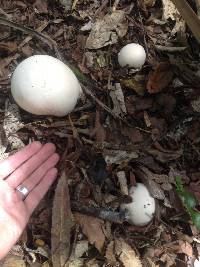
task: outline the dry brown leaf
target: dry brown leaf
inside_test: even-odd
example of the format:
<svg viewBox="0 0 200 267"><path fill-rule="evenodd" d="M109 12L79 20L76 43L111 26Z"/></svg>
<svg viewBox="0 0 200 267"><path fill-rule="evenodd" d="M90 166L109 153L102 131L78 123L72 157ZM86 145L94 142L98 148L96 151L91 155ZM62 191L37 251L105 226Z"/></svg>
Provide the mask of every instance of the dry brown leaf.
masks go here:
<svg viewBox="0 0 200 267"><path fill-rule="evenodd" d="M3 267L25 267L27 266L25 262L22 257L17 256L13 255L8 255L4 260L0 261L0 266Z"/></svg>
<svg viewBox="0 0 200 267"><path fill-rule="evenodd" d="M118 37L122 38L126 33L128 28L127 21L126 23L125 16L125 12L121 10L116 10L118 11L115 11L110 14L105 15L102 19L98 19L94 25L93 26L89 36L86 42L86 48L91 49L98 49L102 47L116 43L118 41Z"/></svg>
<svg viewBox="0 0 200 267"><path fill-rule="evenodd" d="M106 139L106 131L102 124L101 125L100 118L100 111L98 110L96 110L95 124L95 128L93 129L92 130L90 134L91 137L95 136L95 138L96 142L102 144Z"/></svg>
<svg viewBox="0 0 200 267"><path fill-rule="evenodd" d="M172 189L172 185L170 185L175 183L174 178L174 177L163 174L159 174L153 173L145 167L143 166L139 168L148 176L146 177L148 177L156 182L156 183L161 184L161 187L165 186L165 190L168 187L170 191Z"/></svg>
<svg viewBox="0 0 200 267"><path fill-rule="evenodd" d="M145 77L142 75L136 75L132 78L128 79L122 79L121 78L120 83L123 85L127 88L135 91L138 95L143 96L146 90L145 85L146 87L145 82Z"/></svg>
<svg viewBox="0 0 200 267"><path fill-rule="evenodd" d="M116 113L116 116L120 116L118 115L124 116L127 112L125 104L124 96L120 83L115 83L115 85L110 88L110 96L112 100L114 108L112 110L115 115Z"/></svg>
<svg viewBox="0 0 200 267"><path fill-rule="evenodd" d="M48 6L46 1L44 0L36 0L36 1L33 6L37 9L39 13L42 13L47 14L48 12Z"/></svg>
<svg viewBox="0 0 200 267"><path fill-rule="evenodd" d="M63 267L65 264L69 256L70 244L70 232L72 225L72 218L70 206L69 192L68 189L67 178L64 170L58 182L57 187L55 191L52 214L52 221L51 240L52 262L54 267Z"/></svg>
<svg viewBox="0 0 200 267"><path fill-rule="evenodd" d="M132 249L130 245L128 245L122 238L118 238L116 239L115 240L115 248L116 254L119 258L122 263L123 263L124 267L142 267L142 264L139 258L136 254L134 250Z"/></svg>
<svg viewBox="0 0 200 267"><path fill-rule="evenodd" d="M189 243L185 241L179 240L180 253L184 253L185 254L189 257L193 257L193 249L191 245L190 243L189 245Z"/></svg>
<svg viewBox="0 0 200 267"><path fill-rule="evenodd" d="M111 266L116 266L117 262L115 255L114 246L114 241L111 241L108 245L106 249L106 253L105 256L108 262Z"/></svg>
<svg viewBox="0 0 200 267"><path fill-rule="evenodd" d="M110 150L104 149L103 154L105 160L107 164L122 164L123 162L127 162L133 159L134 159L138 158L138 154L134 151L115 150Z"/></svg>
<svg viewBox="0 0 200 267"><path fill-rule="evenodd" d="M19 54L15 54L14 56L7 57L3 59L0 59L0 75L1 79L2 77L6 79L7 79L10 74L10 71L8 67L10 63L14 60L15 60L20 56Z"/></svg>
<svg viewBox="0 0 200 267"><path fill-rule="evenodd" d="M14 150L18 150L24 147L24 143L23 142L20 138L17 133L18 130L22 129L24 125L21 121L21 115L20 117L19 107L15 104L10 103L10 102L7 98L5 105L5 114L3 124L3 129L5 133L6 139L7 142L11 145L11 149Z"/></svg>
<svg viewBox="0 0 200 267"><path fill-rule="evenodd" d="M172 81L173 77L173 73L171 69L170 68L171 65L169 63L165 62L161 62L152 73L149 74L149 76L147 84L147 89L149 93L154 94L152 93L157 93L163 91Z"/></svg>
<svg viewBox="0 0 200 267"><path fill-rule="evenodd" d="M155 144L156 148L151 148L147 149L147 153L148 153L156 158L159 162L166 163L179 158L182 155L183 151L181 150L182 149L173 151L171 150L165 149L160 146L160 144L156 143Z"/></svg>
<svg viewBox="0 0 200 267"><path fill-rule="evenodd" d="M170 19L175 22L175 25L173 29L172 30L172 35L178 33L180 33L183 37L185 34L185 22L181 15L177 9L174 4L171 0L162 0L163 8L163 19L166 20Z"/></svg>
<svg viewBox="0 0 200 267"><path fill-rule="evenodd" d="M128 195L128 189L127 180L126 176L125 171L120 171L116 173L118 180L120 188L121 193L124 195Z"/></svg>
<svg viewBox="0 0 200 267"><path fill-rule="evenodd" d="M170 253L170 255L166 253L164 253L160 258L160 259L164 264L165 262L165 266L167 267L176 266L176 261L175 263L176 255L172 253Z"/></svg>
<svg viewBox="0 0 200 267"><path fill-rule="evenodd" d="M148 14L147 11L147 9L153 7L155 4L156 0L139 0L138 2L140 7L144 12Z"/></svg>
<svg viewBox="0 0 200 267"><path fill-rule="evenodd" d="M11 41L7 42L0 42L0 52L3 53L10 53L14 52L17 48L17 46L16 42L12 42Z"/></svg>
<svg viewBox="0 0 200 267"><path fill-rule="evenodd" d="M195 37L200 44L200 34L199 30L200 26L200 22L199 18L196 14L192 8L189 4L188 1L184 0L172 0L172 1L176 7L179 11L182 17L185 21L189 27Z"/></svg>
<svg viewBox="0 0 200 267"><path fill-rule="evenodd" d="M90 243L92 244L101 252L103 248L105 241L105 236L104 232L107 230L105 230L104 221L100 219L90 216L85 215L80 213L74 213L74 215L77 221L81 227L82 231L87 237Z"/></svg>

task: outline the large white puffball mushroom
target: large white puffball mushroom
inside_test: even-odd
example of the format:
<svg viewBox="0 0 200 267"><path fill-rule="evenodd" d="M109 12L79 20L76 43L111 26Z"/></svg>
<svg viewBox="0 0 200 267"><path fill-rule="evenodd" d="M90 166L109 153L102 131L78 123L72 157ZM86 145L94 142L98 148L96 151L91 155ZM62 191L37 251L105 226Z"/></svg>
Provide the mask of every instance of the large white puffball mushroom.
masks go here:
<svg viewBox="0 0 200 267"><path fill-rule="evenodd" d="M154 215L155 211L155 201L153 197L151 197L150 193L145 185L141 183L137 183L136 186L131 187L129 191L129 194L132 198L132 202L128 204L122 204L121 206L121 210L125 211L127 216L128 222L134 225L139 226L144 226L148 224L152 219Z"/></svg>
<svg viewBox="0 0 200 267"><path fill-rule="evenodd" d="M144 49L141 45L134 43L130 43L123 47L118 54L118 61L120 66L123 67L127 67L136 69L140 69L144 64L146 59L146 53Z"/></svg>
<svg viewBox="0 0 200 267"><path fill-rule="evenodd" d="M47 115L64 116L73 110L81 93L81 88L77 78L70 68L58 59L47 55L35 55L26 59L19 64L12 75L11 84L11 92L17 104L23 109L33 114L40 115Z"/></svg>

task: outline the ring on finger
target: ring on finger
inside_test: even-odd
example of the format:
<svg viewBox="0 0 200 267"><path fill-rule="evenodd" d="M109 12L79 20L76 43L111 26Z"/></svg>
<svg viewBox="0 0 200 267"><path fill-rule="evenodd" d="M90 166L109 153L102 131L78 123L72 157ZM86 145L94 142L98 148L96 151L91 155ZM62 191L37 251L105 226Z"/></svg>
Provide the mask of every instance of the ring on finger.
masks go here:
<svg viewBox="0 0 200 267"><path fill-rule="evenodd" d="M29 189L21 184L22 185L17 186L16 191L17 191L21 194L22 200L25 200L29 193Z"/></svg>

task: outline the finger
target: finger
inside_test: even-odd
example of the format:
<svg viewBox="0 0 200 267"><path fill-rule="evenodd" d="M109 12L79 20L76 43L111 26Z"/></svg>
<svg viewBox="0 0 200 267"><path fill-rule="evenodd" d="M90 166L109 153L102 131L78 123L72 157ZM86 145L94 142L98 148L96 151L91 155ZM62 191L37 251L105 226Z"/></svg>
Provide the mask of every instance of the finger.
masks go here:
<svg viewBox="0 0 200 267"><path fill-rule="evenodd" d="M22 165L7 178L6 180L11 187L15 188L20 184L31 174L44 162L54 153L56 148L54 147L56 146L51 143L46 143L41 149L41 150L32 157Z"/></svg>
<svg viewBox="0 0 200 267"><path fill-rule="evenodd" d="M25 200L24 202L30 214L32 213L37 206L48 190L52 184L55 180L57 176L57 169L55 168L51 168L46 174L37 186L33 189Z"/></svg>
<svg viewBox="0 0 200 267"><path fill-rule="evenodd" d="M38 169L31 174L31 176L25 180L23 182L23 186L25 186L30 191L38 184L48 171L54 167L57 163L59 159L59 155L55 153L47 159Z"/></svg>
<svg viewBox="0 0 200 267"><path fill-rule="evenodd" d="M42 145L40 142L36 141L28 145L24 148L18 152L11 156L1 162L0 163L0 179L4 179L5 178L10 174L17 168L22 164L36 153L41 149Z"/></svg>

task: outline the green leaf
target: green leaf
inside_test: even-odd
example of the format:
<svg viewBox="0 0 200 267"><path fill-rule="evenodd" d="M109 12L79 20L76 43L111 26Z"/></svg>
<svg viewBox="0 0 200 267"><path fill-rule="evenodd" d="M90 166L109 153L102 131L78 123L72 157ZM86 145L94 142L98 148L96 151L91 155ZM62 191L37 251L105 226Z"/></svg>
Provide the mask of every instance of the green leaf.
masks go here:
<svg viewBox="0 0 200 267"><path fill-rule="evenodd" d="M200 213L196 211L191 209L189 212L192 220L194 224L197 228L199 231L200 229Z"/></svg>
<svg viewBox="0 0 200 267"><path fill-rule="evenodd" d="M178 193L184 193L185 191L185 190L182 184L181 178L178 176L176 176L175 179L176 189Z"/></svg>
<svg viewBox="0 0 200 267"><path fill-rule="evenodd" d="M195 197L191 192L186 191L181 194L181 198L184 204L189 208L194 208L198 205L197 201Z"/></svg>
<svg viewBox="0 0 200 267"><path fill-rule="evenodd" d="M197 228L199 231L200 229L200 213L193 209L198 205L198 203L195 197L192 193L187 191L182 184L181 178L177 176L176 178L175 176L176 190L184 205L192 220L192 221Z"/></svg>

